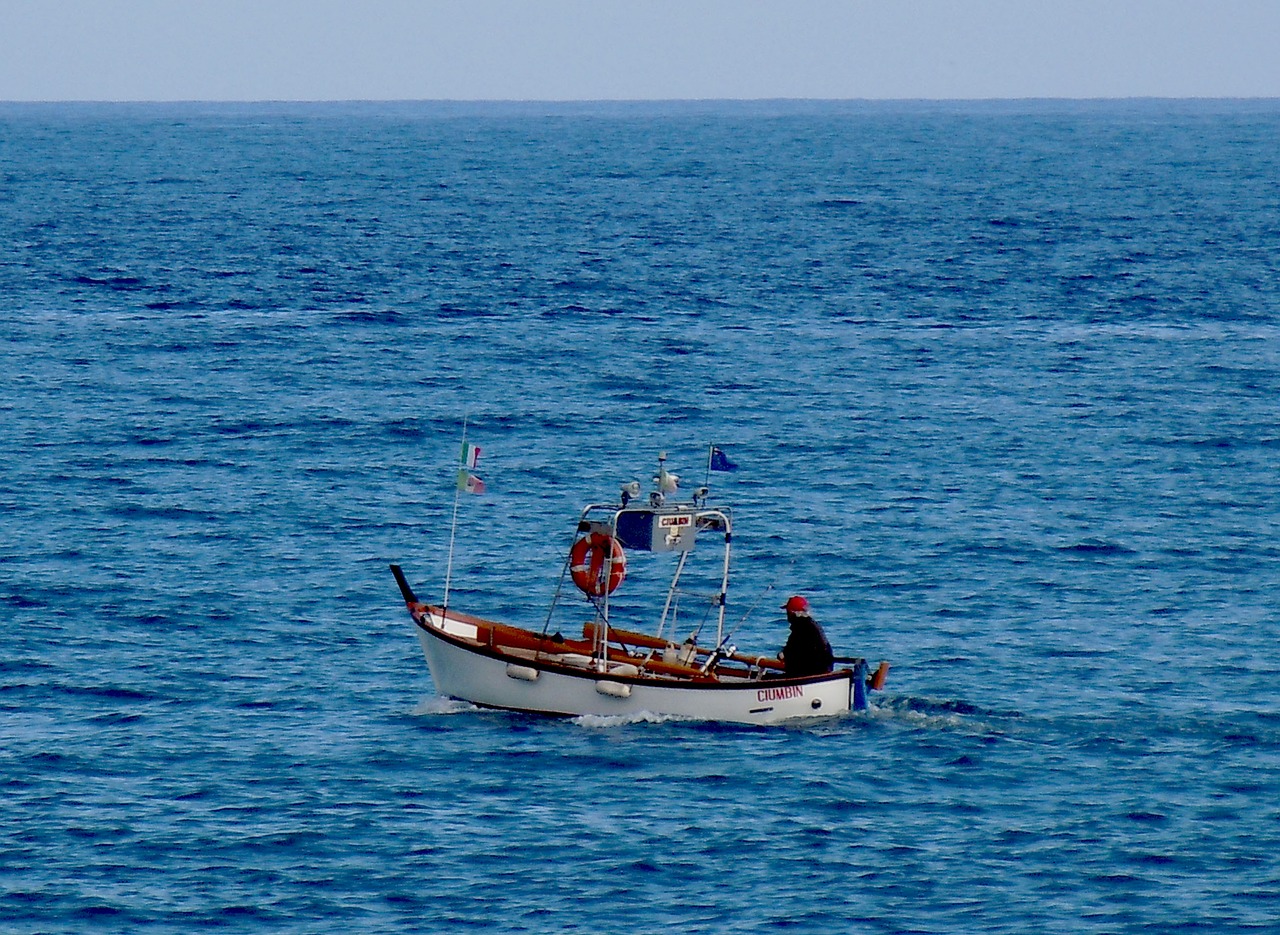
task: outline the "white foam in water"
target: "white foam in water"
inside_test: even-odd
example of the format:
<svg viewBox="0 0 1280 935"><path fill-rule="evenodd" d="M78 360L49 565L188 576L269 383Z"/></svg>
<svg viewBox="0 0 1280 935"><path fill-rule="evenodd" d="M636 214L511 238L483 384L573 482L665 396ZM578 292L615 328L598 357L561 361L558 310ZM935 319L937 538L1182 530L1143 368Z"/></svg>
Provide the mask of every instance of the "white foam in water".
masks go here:
<svg viewBox="0 0 1280 935"><path fill-rule="evenodd" d="M411 712L415 716L448 715L477 712L483 710L477 706L465 701L441 696L428 696L420 701Z"/></svg>
<svg viewBox="0 0 1280 935"><path fill-rule="evenodd" d="M571 718L571 722L584 727L599 728L609 728L634 724L650 723L657 724L672 722L692 722L696 723L696 719L666 714L658 714L646 711L641 711L625 715L584 715Z"/></svg>

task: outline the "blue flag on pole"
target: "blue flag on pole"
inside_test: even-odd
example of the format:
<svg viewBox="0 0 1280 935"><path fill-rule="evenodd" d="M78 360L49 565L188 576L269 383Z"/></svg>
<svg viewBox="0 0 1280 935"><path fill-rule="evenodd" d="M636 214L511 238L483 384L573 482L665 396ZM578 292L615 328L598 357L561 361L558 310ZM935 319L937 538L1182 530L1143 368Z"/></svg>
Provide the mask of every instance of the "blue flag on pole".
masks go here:
<svg viewBox="0 0 1280 935"><path fill-rule="evenodd" d="M709 463L709 470L714 471L726 472L736 470L738 465L730 460L721 448L712 446Z"/></svg>

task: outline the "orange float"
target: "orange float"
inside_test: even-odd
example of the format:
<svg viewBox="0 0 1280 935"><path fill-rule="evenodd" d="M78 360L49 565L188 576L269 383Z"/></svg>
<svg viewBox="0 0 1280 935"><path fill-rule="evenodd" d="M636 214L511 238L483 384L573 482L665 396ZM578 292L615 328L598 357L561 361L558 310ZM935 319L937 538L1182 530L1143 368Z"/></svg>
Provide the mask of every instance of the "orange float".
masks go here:
<svg viewBox="0 0 1280 935"><path fill-rule="evenodd" d="M626 571L626 559L621 545L616 538L596 531L577 540L571 548L569 564L572 579L577 587L589 596L600 597L614 592L624 579Z"/></svg>

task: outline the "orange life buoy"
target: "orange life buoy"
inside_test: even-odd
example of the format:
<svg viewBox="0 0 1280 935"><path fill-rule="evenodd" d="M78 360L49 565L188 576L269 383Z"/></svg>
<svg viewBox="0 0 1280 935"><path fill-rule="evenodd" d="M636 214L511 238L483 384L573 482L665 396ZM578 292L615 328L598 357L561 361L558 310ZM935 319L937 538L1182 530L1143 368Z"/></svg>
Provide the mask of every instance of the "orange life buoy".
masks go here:
<svg viewBox="0 0 1280 935"><path fill-rule="evenodd" d="M587 595L599 597L614 592L625 577L626 565L625 555L621 545L616 538L597 532L583 537L575 542L570 551L570 572L575 585Z"/></svg>

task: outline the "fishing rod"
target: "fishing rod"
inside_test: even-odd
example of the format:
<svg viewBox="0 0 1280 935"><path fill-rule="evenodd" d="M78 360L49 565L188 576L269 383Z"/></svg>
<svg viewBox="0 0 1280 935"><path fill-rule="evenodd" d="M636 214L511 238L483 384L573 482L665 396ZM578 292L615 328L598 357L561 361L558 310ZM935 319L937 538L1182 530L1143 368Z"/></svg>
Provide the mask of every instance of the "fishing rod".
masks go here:
<svg viewBox="0 0 1280 935"><path fill-rule="evenodd" d="M785 568L779 571L773 580L761 593L754 603L750 606L736 625L729 631L725 635L718 645L710 654L702 669L703 673L710 671L721 658L734 657L737 648L729 644L732 634L745 623L747 619L777 585L782 575L794 565L796 559L792 559ZM692 638L696 643L697 631Z"/></svg>
<svg viewBox="0 0 1280 935"><path fill-rule="evenodd" d="M776 587L782 575L790 570L796 560L792 559L785 568L778 572L771 583L764 589L756 600L747 610L721 642L722 646L734 632L741 627L769 593ZM696 639L703 625L706 621L705 616L703 621L691 635L690 640L696 643Z"/></svg>

